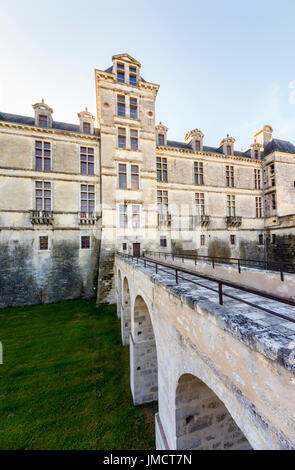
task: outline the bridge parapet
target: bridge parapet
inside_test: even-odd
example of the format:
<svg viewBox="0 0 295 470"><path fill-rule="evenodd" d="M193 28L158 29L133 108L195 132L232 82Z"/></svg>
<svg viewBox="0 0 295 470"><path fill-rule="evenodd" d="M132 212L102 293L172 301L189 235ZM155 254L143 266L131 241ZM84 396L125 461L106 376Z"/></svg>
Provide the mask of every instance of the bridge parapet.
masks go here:
<svg viewBox="0 0 295 470"><path fill-rule="evenodd" d="M176 405L176 393L181 376L187 373L195 377L217 396L242 432L251 446L256 449L276 449L295 448L295 404L293 399L295 388L295 324L278 318L231 299L222 306L218 304L218 294L207 289L211 285L206 281L202 281L203 286L194 286L189 282L179 279L178 286L168 269L155 271L155 267L116 256L116 267L123 279L128 278L131 301L131 324L133 320L135 298L140 294L148 307L154 332L158 364L158 385L159 415L157 419L158 448L179 449L181 445L187 448L241 448L230 432L221 437L217 421L222 414L210 412L210 407L215 400L199 402L196 394L195 413L190 410L188 417L185 410ZM197 410L200 406L205 408L207 418L201 420ZM270 306L273 301L263 299L262 304ZM294 313L294 307L284 306L290 314ZM228 429L234 429L233 425L228 425ZM241 441L239 445L248 446ZM212 436L213 428L216 435Z"/></svg>

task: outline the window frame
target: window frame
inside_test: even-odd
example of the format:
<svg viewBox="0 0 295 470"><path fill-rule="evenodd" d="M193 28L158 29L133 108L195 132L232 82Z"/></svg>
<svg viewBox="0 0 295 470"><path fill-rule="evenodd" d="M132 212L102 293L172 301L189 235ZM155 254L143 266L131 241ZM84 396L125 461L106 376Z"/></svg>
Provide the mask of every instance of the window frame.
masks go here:
<svg viewBox="0 0 295 470"><path fill-rule="evenodd" d="M195 161L193 164L193 172L194 184L199 186L203 186L205 184L204 181L204 162L200 161Z"/></svg>
<svg viewBox="0 0 295 470"><path fill-rule="evenodd" d="M168 161L167 157L156 157L156 162L157 180L158 182L167 183L168 183Z"/></svg>

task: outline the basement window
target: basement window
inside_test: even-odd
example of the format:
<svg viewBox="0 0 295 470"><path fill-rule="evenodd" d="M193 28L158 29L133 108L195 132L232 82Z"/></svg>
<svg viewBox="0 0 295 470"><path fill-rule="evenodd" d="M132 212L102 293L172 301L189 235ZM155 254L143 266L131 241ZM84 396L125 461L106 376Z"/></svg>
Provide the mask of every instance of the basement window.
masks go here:
<svg viewBox="0 0 295 470"><path fill-rule="evenodd" d="M81 249L90 249L90 236L81 236Z"/></svg>
<svg viewBox="0 0 295 470"><path fill-rule="evenodd" d="M236 243L236 236L234 235L230 235L230 243L231 245L235 245Z"/></svg>
<svg viewBox="0 0 295 470"><path fill-rule="evenodd" d="M49 241L48 236L39 236L39 250L49 250Z"/></svg>

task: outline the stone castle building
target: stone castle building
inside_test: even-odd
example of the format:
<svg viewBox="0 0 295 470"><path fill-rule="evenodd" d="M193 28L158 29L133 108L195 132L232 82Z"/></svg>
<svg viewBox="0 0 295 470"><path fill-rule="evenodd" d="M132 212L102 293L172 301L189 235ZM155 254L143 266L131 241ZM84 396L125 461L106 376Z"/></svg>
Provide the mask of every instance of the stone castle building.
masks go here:
<svg viewBox="0 0 295 470"><path fill-rule="evenodd" d="M186 133L184 142L169 141L167 126L155 122L155 105L159 86L141 78L141 64L127 54L113 55L111 67L105 71L95 70L97 109L97 129L94 125L95 117L86 109L78 114L79 123L75 125L54 121L52 109L42 101L33 105L34 118L0 112L0 307L58 301L82 297L90 298L97 294L99 302L114 302L113 267L115 249L137 254L147 249L175 252L191 252L203 255L250 258L254 259L295 260L295 146L289 142L273 138L273 129L267 125L258 131L246 152L236 151L234 138L227 135L217 147L207 146L203 132L197 128Z"/></svg>

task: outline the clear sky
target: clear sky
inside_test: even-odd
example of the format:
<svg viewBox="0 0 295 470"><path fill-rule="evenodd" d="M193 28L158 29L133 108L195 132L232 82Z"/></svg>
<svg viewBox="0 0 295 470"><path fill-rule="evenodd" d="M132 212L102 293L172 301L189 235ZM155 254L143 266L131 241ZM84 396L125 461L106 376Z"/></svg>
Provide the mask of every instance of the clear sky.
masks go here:
<svg viewBox="0 0 295 470"><path fill-rule="evenodd" d="M168 138L183 141L187 130L198 128L204 132L206 145L216 146L227 133L236 138L236 148L246 150L253 139L254 132L267 123L273 126L275 137L295 141L295 63L294 56L295 34L295 0L207 0L124 0L51 0L46 2L37 0L0 0L0 51L1 62L0 85L0 111L33 116L32 104L42 99L54 109L54 120L78 123L77 113L86 107L95 114L94 68L105 69L111 65L111 55L127 52L142 63L142 77L161 86L156 105L156 119L162 121L169 129Z"/></svg>

